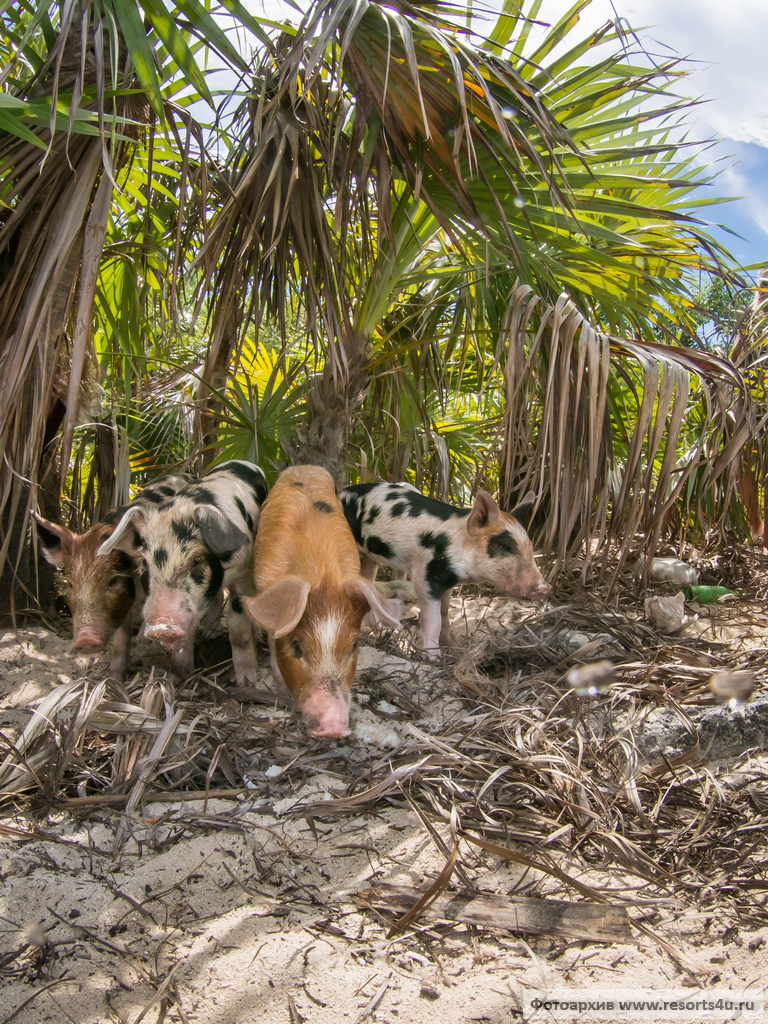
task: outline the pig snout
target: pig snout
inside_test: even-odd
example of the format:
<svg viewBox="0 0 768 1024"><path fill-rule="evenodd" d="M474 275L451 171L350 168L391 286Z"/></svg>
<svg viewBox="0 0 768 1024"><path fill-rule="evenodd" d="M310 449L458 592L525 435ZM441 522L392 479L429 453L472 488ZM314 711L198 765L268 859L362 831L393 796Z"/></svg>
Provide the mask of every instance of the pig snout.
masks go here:
<svg viewBox="0 0 768 1024"><path fill-rule="evenodd" d="M349 710L350 696L337 683L324 686L314 692L300 704L300 708L308 735L320 738L341 738L349 735Z"/></svg>
<svg viewBox="0 0 768 1024"><path fill-rule="evenodd" d="M172 647L183 638L191 627L194 616L180 592L171 588L159 588L150 596L144 607L144 635L146 639L158 642L166 647Z"/></svg>
<svg viewBox="0 0 768 1024"><path fill-rule="evenodd" d="M532 588L532 589L528 594L529 599L536 602L543 601L549 598L552 593L552 587L542 579Z"/></svg>
<svg viewBox="0 0 768 1024"><path fill-rule="evenodd" d="M180 626L172 622L165 622L162 621L154 623L145 623L144 631L144 635L147 639L158 642L166 647L172 647L180 641L185 635L185 630Z"/></svg>
<svg viewBox="0 0 768 1024"><path fill-rule="evenodd" d="M103 638L99 636L92 627L80 627L76 633L73 642L73 650L78 653L85 654L97 654L104 650L105 642Z"/></svg>
<svg viewBox="0 0 768 1024"><path fill-rule="evenodd" d="M497 583L498 589L509 596L518 599L524 599L536 602L541 602L549 598L552 593L552 588L538 572L536 575L530 574L521 575L515 574L505 580L503 584Z"/></svg>

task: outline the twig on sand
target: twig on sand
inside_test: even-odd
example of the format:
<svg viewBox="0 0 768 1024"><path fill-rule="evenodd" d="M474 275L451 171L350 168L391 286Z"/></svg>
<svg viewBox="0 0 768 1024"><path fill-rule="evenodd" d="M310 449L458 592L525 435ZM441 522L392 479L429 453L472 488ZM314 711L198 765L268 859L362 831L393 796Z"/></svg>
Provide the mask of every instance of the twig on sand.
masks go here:
<svg viewBox="0 0 768 1024"><path fill-rule="evenodd" d="M172 969L147 1003L139 1015L132 1024L140 1024L146 1015L161 998L173 980L173 977L179 965L177 963Z"/></svg>
<svg viewBox="0 0 768 1024"><path fill-rule="evenodd" d="M32 1002L39 996L52 989L70 980L69 976L64 976L36 991L31 995L22 1003L8 1016L3 1019L0 1024L9 1024Z"/></svg>
<svg viewBox="0 0 768 1024"><path fill-rule="evenodd" d="M360 1024L363 1020L374 1012L381 1002L389 986L392 973L391 970L371 1000L361 1012L356 1019L355 1024Z"/></svg>

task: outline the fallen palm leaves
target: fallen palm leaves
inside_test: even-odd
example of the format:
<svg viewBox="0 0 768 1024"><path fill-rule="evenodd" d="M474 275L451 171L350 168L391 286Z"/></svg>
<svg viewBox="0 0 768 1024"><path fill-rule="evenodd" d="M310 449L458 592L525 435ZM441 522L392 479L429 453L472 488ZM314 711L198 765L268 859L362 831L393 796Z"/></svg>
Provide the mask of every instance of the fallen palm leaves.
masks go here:
<svg viewBox="0 0 768 1024"><path fill-rule="evenodd" d="M752 671L759 688L766 678L759 607L749 614L732 605L718 611L710 634L664 638L631 612L631 603L604 605L592 595L533 615L520 615L504 630L481 621L468 655L438 669L422 667L397 681L365 677L371 708L380 695L409 713L410 724L398 723L401 745L391 752L308 741L297 729L295 716L276 701L265 716L234 700L216 708L200 680L178 693L164 679L137 679L124 687L111 682L80 680L62 685L44 698L19 736L1 736L0 797L8 803L66 807L77 813L121 803L113 854L128 841L173 843L175 836L212 830L252 831L276 798L293 805L279 814L304 819L317 837L342 828L342 819L383 811L390 805L412 808L446 862L446 871L424 887L423 904L416 893L393 902L379 884L362 892L373 908L416 912L398 923L402 927L424 919L558 935L620 935L635 903L616 885L617 876L635 875L658 906L727 908L746 922L766 924L764 845L768 767L757 755L737 769L706 765L691 709L717 701L707 682L716 671ZM657 708L671 709L687 732L689 748L681 755L644 763L641 744L644 723ZM579 696L567 682L573 666L607 657L614 665L615 682L587 699ZM510 897L482 890L485 872L497 859L511 859L524 869L524 888ZM169 809L146 819L140 808L150 802L177 803L239 796L230 812ZM426 694L451 692L452 709L439 726L425 721ZM632 925L657 940L690 971L699 966L632 913ZM301 786L324 778L323 790L312 797ZM248 877L234 879L246 893L255 889ZM735 623L728 637L715 622ZM463 837L476 848L473 854L456 842ZM448 889L455 877L462 891ZM590 886L579 876L589 870Z"/></svg>

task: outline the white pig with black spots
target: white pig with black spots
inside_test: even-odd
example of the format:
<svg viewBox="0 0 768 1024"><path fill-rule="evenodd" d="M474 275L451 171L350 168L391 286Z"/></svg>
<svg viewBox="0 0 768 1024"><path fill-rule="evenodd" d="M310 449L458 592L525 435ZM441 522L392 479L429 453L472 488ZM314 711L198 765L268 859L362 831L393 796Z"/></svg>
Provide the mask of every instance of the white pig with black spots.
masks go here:
<svg viewBox="0 0 768 1024"><path fill-rule="evenodd" d="M362 574L374 580L377 566L383 564L408 573L412 580L420 612L423 651L430 658L438 657L441 643L447 645L450 637L449 606L453 587L462 582L489 583L506 596L542 601L550 596L551 590L536 566L531 541L524 527L534 506L532 499L520 504L509 514L502 512L493 497L483 490L479 491L473 508L461 508L427 497L406 483L352 485L341 492L340 499L360 552Z"/></svg>
<svg viewBox="0 0 768 1024"><path fill-rule="evenodd" d="M231 459L157 506L131 508L125 513L109 539L99 549L100 555L118 547L139 560L148 594L143 610L145 638L159 642L171 651L173 673L183 679L193 671L193 646L196 629L224 587L229 591L228 625L236 679L239 685L253 685L256 681L257 664L251 621L245 613L241 598L255 593L252 573L253 545L261 506L267 494L265 477L258 465Z"/></svg>

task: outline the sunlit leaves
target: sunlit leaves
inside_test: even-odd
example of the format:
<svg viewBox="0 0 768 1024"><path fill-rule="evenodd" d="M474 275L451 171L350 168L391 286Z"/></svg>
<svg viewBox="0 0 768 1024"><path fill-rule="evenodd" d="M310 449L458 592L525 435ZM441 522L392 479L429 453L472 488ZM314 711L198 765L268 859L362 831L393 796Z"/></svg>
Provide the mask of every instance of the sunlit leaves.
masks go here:
<svg viewBox="0 0 768 1024"><path fill-rule="evenodd" d="M273 483L282 468L287 464L292 440L304 414L306 367L302 360L284 361L276 352L257 346L247 338L236 371L231 380L226 395L219 395L225 409L217 439L225 451L221 458L238 458L258 463L265 472L269 484Z"/></svg>

